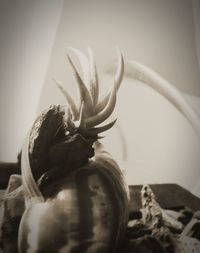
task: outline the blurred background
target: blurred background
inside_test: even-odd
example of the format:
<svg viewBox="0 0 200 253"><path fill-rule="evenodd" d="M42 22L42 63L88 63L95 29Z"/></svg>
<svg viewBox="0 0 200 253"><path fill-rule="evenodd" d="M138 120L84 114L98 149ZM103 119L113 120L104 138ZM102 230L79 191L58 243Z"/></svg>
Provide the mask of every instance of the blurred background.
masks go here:
<svg viewBox="0 0 200 253"><path fill-rule="evenodd" d="M136 60L150 67L178 88L193 109L200 115L200 0L127 0L121 1L115 0L103 1L85 0L80 1L56 0L31 1L23 0L0 0L0 75L1 79L0 92L0 161L15 161L23 143L26 134L38 114L51 104L65 104L65 100L52 80L54 78L59 79L76 99L76 84L65 55L69 47L75 47L86 53L88 46L92 48L96 59L102 94L108 90L113 83L113 74L108 72L109 66L115 66L117 59L115 45L119 46L124 56L125 61ZM125 76L121 87L118 93L118 101L114 114L118 119L118 126L105 133L104 143L124 170L129 184L158 183L178 183L200 197L200 140L189 123L178 110L163 97L145 84Z"/></svg>

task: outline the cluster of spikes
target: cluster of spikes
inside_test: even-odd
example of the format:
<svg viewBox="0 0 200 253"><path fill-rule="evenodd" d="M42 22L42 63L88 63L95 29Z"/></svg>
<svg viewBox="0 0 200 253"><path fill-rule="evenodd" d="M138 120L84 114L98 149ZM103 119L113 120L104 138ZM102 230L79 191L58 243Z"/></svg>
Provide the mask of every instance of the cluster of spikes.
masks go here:
<svg viewBox="0 0 200 253"><path fill-rule="evenodd" d="M92 52L90 48L88 50L88 57L77 49L71 48L69 49L74 52L78 59L82 70L82 77L74 64L70 56L67 53L67 57L71 66L74 75L78 85L80 100L78 107L73 99L67 91L59 81L54 80L66 99L68 104L67 115L65 119L66 128L70 133L76 131L80 132L83 136L88 137L94 137L103 132L111 128L115 124L116 120L102 126L95 127L104 122L112 113L115 107L116 101L117 92L119 88L123 78L124 70L124 62L123 57L119 49L117 48L118 61L116 73L114 79L114 83L112 87L110 92L102 98L99 99L99 83L95 60Z"/></svg>

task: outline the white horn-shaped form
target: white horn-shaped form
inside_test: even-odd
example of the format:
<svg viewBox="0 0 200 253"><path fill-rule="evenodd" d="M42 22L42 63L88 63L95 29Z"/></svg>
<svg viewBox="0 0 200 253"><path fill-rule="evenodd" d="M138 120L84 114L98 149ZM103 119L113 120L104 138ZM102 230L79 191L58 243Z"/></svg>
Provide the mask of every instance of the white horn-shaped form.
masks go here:
<svg viewBox="0 0 200 253"><path fill-rule="evenodd" d="M78 84L80 95L80 107L83 100L84 101L85 107L85 116L88 116L92 114L94 109L91 97L89 92L86 86L80 76L79 73L73 63L69 55L67 55L69 62L74 72L74 74Z"/></svg>
<svg viewBox="0 0 200 253"><path fill-rule="evenodd" d="M75 122L76 124L76 128L84 129L85 127L85 120L84 122L85 118L84 113L85 110L84 101L83 101L80 108L79 118L77 122Z"/></svg>
<svg viewBox="0 0 200 253"><path fill-rule="evenodd" d="M92 96L94 106L96 106L98 102L99 94L99 88L98 77L97 72L96 65L93 54L92 50L89 47L88 49L89 58L90 74L90 79L91 85L90 83L90 88L91 98Z"/></svg>
<svg viewBox="0 0 200 253"><path fill-rule="evenodd" d="M68 104L71 109L74 120L77 120L78 118L78 114L79 116L78 110L74 101L70 95L64 88L62 84L58 80L54 79L53 80L60 90L66 99Z"/></svg>
<svg viewBox="0 0 200 253"><path fill-rule="evenodd" d="M115 120L103 126L99 127L91 128L92 129L87 129L85 133L86 136L89 137L93 136L98 135L98 134L108 130L108 129L112 128L112 127L115 123L117 119L115 119Z"/></svg>
<svg viewBox="0 0 200 253"><path fill-rule="evenodd" d="M118 57L118 65L114 80L117 90L118 90L121 84L123 78L124 70L124 60L121 52L119 48L117 46L116 49Z"/></svg>
<svg viewBox="0 0 200 253"><path fill-rule="evenodd" d="M147 84L158 92L166 98L182 113L191 124L194 129L200 137L200 119L193 109L192 108L187 102L184 98L179 90L173 85L160 76L160 75L144 65L134 61L129 61L129 66L131 70L130 74L132 78L134 78L142 82Z"/></svg>
<svg viewBox="0 0 200 253"><path fill-rule="evenodd" d="M86 118L85 123L87 128L93 127L105 121L112 113L115 107L116 102L116 98L117 90L115 85L114 85L112 90L110 94L109 100L108 100L107 104L102 111L100 111L97 115Z"/></svg>
<svg viewBox="0 0 200 253"><path fill-rule="evenodd" d="M65 121L67 129L69 132L74 131L76 128L74 122L72 118L72 113L70 109L71 108L67 108L67 113Z"/></svg>
<svg viewBox="0 0 200 253"><path fill-rule="evenodd" d="M24 190L25 196L25 202L26 206L27 206L37 203L44 202L44 198L37 185L34 178L31 170L29 159L29 142L30 132L29 132L26 137L25 142L22 149L21 164L22 182Z"/></svg>
<svg viewBox="0 0 200 253"><path fill-rule="evenodd" d="M65 91L60 82L55 80L59 88L65 96L69 104L69 108L64 120L68 131L72 131L76 130L86 135L91 137L99 133L107 130L114 125L115 121L103 126L96 128L94 127L105 121L112 113L115 107L116 102L117 92L122 81L124 70L124 62L123 57L121 53L117 47L118 60L118 64L114 80L114 84L111 90L108 94L103 100L104 101L99 102L99 85L97 71L95 62L92 51L89 47L88 50L89 59L82 53L78 49L70 48L76 55L80 63L83 72L84 80L81 77L72 60L68 54L67 57L74 73L78 85L80 97L79 105L78 110L70 95ZM88 88L86 82L88 81ZM72 119L72 115L74 116Z"/></svg>
<svg viewBox="0 0 200 253"><path fill-rule="evenodd" d="M118 57L118 64L114 80L114 84L116 88L116 90L118 90L122 81L124 72L124 60L122 55L118 47L116 47L116 49ZM97 114L98 113L105 107L105 106L108 102L110 95L109 93L108 95L107 95L100 101L95 110Z"/></svg>
<svg viewBox="0 0 200 253"><path fill-rule="evenodd" d="M84 54L79 50L75 48L70 47L69 50L73 52L77 57L80 63L81 68L82 72L83 80L84 84L88 87L89 90L90 86L90 68L88 59L85 54Z"/></svg>

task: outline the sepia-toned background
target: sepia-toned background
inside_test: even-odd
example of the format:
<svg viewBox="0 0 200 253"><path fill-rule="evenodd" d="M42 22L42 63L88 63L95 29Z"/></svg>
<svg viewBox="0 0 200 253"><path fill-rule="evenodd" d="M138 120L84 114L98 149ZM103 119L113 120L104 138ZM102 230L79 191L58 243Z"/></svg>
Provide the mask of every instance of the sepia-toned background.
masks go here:
<svg viewBox="0 0 200 253"><path fill-rule="evenodd" d="M112 0L93 1L89 0L78 1L58 0L30 1L20 0L14 1L0 0L0 75L1 80L0 91L0 161L16 161L17 154L21 147L26 133L37 115L45 108L52 104L66 104L64 99L53 82L52 77L60 80L75 98L76 96L76 84L65 55L69 47L75 47L86 53L89 46L94 52L103 93L113 84L114 73L106 71L116 64L116 58L115 45L119 46L124 56L125 62L129 60L136 60L152 68L177 87L196 112L200 115L200 2L196 0L126 0L122 1ZM118 94L118 103L114 113L118 120L118 128L114 128L106 133L103 141L125 172L129 184L154 183L177 183L200 196L200 140L188 122L175 107L170 104L166 99L146 85L125 76L124 80ZM124 149L128 151L124 161Z"/></svg>

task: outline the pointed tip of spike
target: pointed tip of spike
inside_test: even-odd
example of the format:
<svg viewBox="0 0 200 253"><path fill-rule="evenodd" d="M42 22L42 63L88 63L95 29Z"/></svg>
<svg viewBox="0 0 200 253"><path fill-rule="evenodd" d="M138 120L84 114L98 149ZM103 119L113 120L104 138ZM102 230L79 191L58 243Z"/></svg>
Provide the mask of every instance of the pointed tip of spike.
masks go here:
<svg viewBox="0 0 200 253"><path fill-rule="evenodd" d="M101 139L105 138L105 136L99 136L98 134L97 138L98 140Z"/></svg>
<svg viewBox="0 0 200 253"><path fill-rule="evenodd" d="M53 83L56 85L60 87L61 86L61 82L54 78L52 78Z"/></svg>
<svg viewBox="0 0 200 253"><path fill-rule="evenodd" d="M71 58L71 52L78 54L79 61L83 63L86 56L82 57L82 53L78 50L72 47L68 47L67 53L65 53L70 65L71 65L73 73L78 83L79 92L80 100L84 101L84 105L81 103L78 108L76 106L76 117L73 117L73 119L68 118L69 125L73 125L71 121L75 121L75 127L78 127L81 131L81 129L91 136L95 134L99 134L109 129L115 124L116 120L106 125L99 127L94 127L104 122L110 116L113 111L115 106L116 100L117 91L121 83L123 77L124 67L124 62L123 57L118 45L115 46L117 52L118 58L118 65L114 80L114 85L110 92L103 101L99 101L97 92L99 92L97 72L92 50L89 46L87 47L89 59L88 59L88 69L90 76L90 83L91 87L87 87L86 79L84 75L81 76L73 61L73 58ZM55 79L53 79L62 92L64 90L61 83ZM71 105L71 99L67 93L67 98ZM100 104L101 110L97 111L97 106L98 108ZM75 113L72 111L73 115Z"/></svg>
<svg viewBox="0 0 200 253"><path fill-rule="evenodd" d="M91 128L86 130L86 132L85 132L87 136L99 136L97 135L108 130L113 127L117 120L116 118L115 120L114 120L111 122L105 125L98 127Z"/></svg>
<svg viewBox="0 0 200 253"><path fill-rule="evenodd" d="M55 85L59 88L62 93L65 94L66 90L65 92L63 85L62 86L61 82L54 78L51 79L53 80Z"/></svg>
<svg viewBox="0 0 200 253"><path fill-rule="evenodd" d="M67 53L66 52L66 56L69 62L69 63L73 65L72 59L71 58L69 54Z"/></svg>
<svg viewBox="0 0 200 253"><path fill-rule="evenodd" d="M86 128L85 127L85 122L84 121L85 117L84 113L85 109L85 105L84 101L82 101L80 106L79 119L78 119L76 127L82 129Z"/></svg>

